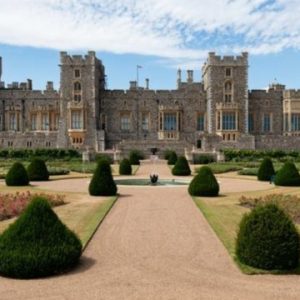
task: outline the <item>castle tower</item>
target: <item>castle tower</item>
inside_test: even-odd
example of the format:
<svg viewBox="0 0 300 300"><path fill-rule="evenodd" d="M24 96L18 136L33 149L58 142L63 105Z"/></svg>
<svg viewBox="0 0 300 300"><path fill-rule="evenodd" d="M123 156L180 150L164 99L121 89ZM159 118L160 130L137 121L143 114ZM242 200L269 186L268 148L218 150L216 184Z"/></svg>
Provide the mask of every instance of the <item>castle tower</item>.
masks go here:
<svg viewBox="0 0 300 300"><path fill-rule="evenodd" d="M242 134L248 133L248 53L244 53L240 56L235 57L231 56L223 56L225 57L216 56L214 52L211 52L206 63L204 65L202 69L204 88L207 94L207 118L208 132L211 134L216 134L222 136L223 140L235 141Z"/></svg>
<svg viewBox="0 0 300 300"><path fill-rule="evenodd" d="M66 148L71 147L82 149L86 149L87 147L98 148L97 143L99 127L100 127L99 118L100 114L99 95L101 89L104 89L105 84L104 79L104 67L101 61L96 58L95 52L89 51L87 55L83 56L79 55L70 56L65 52L61 52L60 57L60 66L61 70L60 77L60 96L61 100L60 107L60 119L58 139L58 147Z"/></svg>

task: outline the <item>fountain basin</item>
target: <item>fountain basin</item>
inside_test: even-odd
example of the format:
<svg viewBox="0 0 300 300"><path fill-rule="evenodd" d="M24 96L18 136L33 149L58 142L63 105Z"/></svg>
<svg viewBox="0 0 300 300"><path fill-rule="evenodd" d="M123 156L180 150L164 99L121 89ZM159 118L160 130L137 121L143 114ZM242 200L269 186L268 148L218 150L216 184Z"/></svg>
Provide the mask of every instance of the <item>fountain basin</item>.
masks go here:
<svg viewBox="0 0 300 300"><path fill-rule="evenodd" d="M154 184L151 183L149 179L116 179L115 182L118 185L138 186L181 186L188 185L189 183L189 181L180 180L176 179L160 179Z"/></svg>

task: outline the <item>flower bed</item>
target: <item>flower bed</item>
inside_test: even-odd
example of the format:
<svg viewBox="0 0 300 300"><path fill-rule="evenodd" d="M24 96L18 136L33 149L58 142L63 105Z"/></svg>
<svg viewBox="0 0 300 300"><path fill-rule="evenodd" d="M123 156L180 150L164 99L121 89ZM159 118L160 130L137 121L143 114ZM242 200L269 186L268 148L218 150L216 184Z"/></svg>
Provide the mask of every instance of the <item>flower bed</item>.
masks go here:
<svg viewBox="0 0 300 300"><path fill-rule="evenodd" d="M28 191L26 192L18 192L14 194L10 193L0 194L0 221L14 217L18 216L26 207L30 202L34 196L40 196L46 198L51 206L53 207L65 204L65 195L58 195L60 194L52 195L43 193L33 194Z"/></svg>

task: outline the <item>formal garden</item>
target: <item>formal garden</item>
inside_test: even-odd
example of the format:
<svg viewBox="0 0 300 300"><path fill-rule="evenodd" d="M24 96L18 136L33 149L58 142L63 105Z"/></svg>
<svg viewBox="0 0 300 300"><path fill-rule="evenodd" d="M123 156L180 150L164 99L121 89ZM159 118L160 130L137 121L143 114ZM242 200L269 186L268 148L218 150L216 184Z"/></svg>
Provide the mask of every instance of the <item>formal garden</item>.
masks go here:
<svg viewBox="0 0 300 300"><path fill-rule="evenodd" d="M165 151L165 163L169 165L170 179L160 178L158 173L149 174L148 178L135 175L144 156L140 151L132 150L127 157L116 163L108 155L98 155L93 162L82 162L79 152L60 150L0 150L2 182L0 200L0 275L17 278L38 278L66 272L78 264L81 254L104 218L117 200L119 189L128 179L134 187L141 185L159 188L164 182L173 188L183 186L193 199L233 259L245 274L292 273L300 274L299 259L300 245L299 241L300 219L300 157L298 152L268 151L270 152L224 150L225 162L215 162L214 157L206 154L196 156L192 163L172 150ZM235 182L241 183L244 179L246 185L255 184L248 190L238 191ZM62 190L57 190L45 183L58 182L64 180ZM76 191L76 181L85 187L80 186L80 192ZM149 163L154 170L156 160ZM260 187L256 190L255 182L260 183ZM71 188L67 189L67 181L71 183ZM224 182L230 185L227 191Z"/></svg>

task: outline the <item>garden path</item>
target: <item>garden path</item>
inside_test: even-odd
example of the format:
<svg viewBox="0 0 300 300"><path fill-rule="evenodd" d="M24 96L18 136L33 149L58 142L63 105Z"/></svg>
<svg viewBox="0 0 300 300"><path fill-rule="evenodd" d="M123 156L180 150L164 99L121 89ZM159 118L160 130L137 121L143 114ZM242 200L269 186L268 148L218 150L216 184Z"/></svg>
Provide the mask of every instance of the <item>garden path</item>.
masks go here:
<svg viewBox="0 0 300 300"><path fill-rule="evenodd" d="M273 299L299 299L300 291L300 276L248 276L241 274L199 210L188 195L185 187L120 187L120 197L84 252L81 265L75 270L65 275L36 280L14 280L0 277L0 300L12 299L79 300L100 299L218 299L226 300L241 299L246 300ZM157 164L157 172L162 176L170 176L170 169L165 164ZM143 163L136 176L148 176L151 167Z"/></svg>

